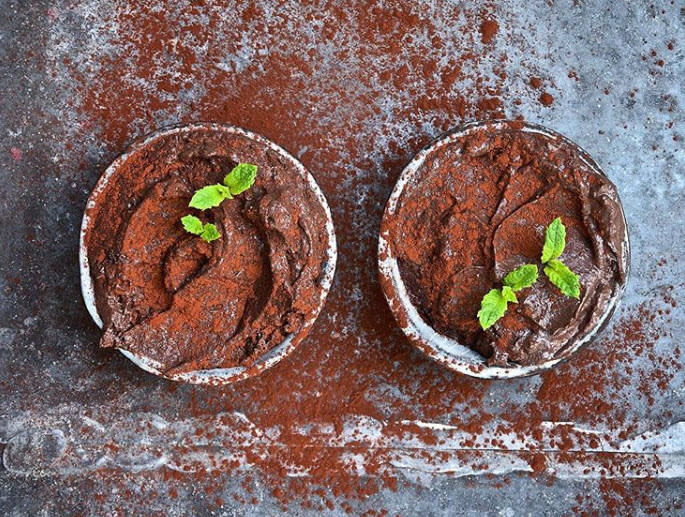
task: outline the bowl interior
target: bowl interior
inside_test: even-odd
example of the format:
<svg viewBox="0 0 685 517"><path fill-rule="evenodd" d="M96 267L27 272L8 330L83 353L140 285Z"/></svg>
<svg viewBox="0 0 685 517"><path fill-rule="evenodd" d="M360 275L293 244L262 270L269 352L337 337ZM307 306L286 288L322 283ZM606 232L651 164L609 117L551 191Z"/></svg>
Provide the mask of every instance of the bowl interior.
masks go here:
<svg viewBox="0 0 685 517"><path fill-rule="evenodd" d="M261 136L237 127L212 123L199 123L165 129L148 136L131 145L127 151L112 162L100 178L89 197L81 225L79 255L81 286L84 302L94 322L102 329L103 323L96 306L94 286L90 271L86 239L92 220L88 215L89 209L93 208L110 180L132 153L148 145L156 139L174 134L191 132L199 130L208 130L240 135L254 140L276 152L291 163L306 181L324 210L326 217L325 229L328 239L327 258L320 285L319 303L312 315L302 326L298 333L288 335L281 343L258 358L248 367L241 366L225 369L198 370L179 374L167 375L160 371L160 364L149 358L121 349L121 353L141 368L149 372L172 380L198 384L229 384L258 374L277 363L291 352L306 335L322 309L333 280L337 257L337 250L333 223L330 209L323 193L315 180L302 164L280 146Z"/></svg>
<svg viewBox="0 0 685 517"><path fill-rule="evenodd" d="M574 148L583 162L595 173L607 177L587 152L561 134L535 124L501 120L470 123L444 135L420 151L403 170L388 200L381 225L378 254L380 276L384 295L396 319L407 337L426 354L449 368L464 374L480 378L499 379L522 377L536 374L551 368L571 355L596 336L606 324L616 308L625 289L626 281L619 285L593 330L569 347L565 348L559 357L539 364L524 366L514 364L506 367L488 365L485 357L454 339L439 333L421 316L412 302L401 275L388 234L388 221L395 215L399 200L405 188L416 176L425 159L439 148L449 145L473 132L487 128L496 131L503 129L514 123L525 132L536 133ZM624 239L624 270L628 276L630 251L625 216L621 210L625 231Z"/></svg>

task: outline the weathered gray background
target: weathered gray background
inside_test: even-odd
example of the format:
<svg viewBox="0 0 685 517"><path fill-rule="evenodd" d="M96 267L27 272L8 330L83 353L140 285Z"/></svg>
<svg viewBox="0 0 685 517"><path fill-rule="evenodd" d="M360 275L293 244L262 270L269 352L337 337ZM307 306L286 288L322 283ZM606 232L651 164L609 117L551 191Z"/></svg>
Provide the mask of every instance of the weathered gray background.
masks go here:
<svg viewBox="0 0 685 517"><path fill-rule="evenodd" d="M33 515L139 513L143 485L149 512L171 514L265 515L279 512L281 508L257 478L252 481L257 503L242 507L230 495L244 493L243 474L220 475L219 493L207 498L191 478L172 481L181 497L168 499L169 482L156 474L161 456L135 448L142 439L163 449L166 439L180 439L199 425L186 415L185 406L203 389L184 385L171 394L166 383L139 371L118 354L97 350L98 329L91 323L80 298L77 258L78 230L86 198L103 168L134 138L169 124L192 120L205 93L200 85L185 89L174 102L140 117L134 113L118 147L103 136L107 122L88 118L82 105L84 83L75 81L75 73L96 85L105 58L128 48L118 45L116 29L101 19L126 9L126 3L103 0L0 2L0 453L0 514ZM671 469L657 480L625 482L620 498L639 515L651 507L664 514L682 513L685 462L683 445L685 410L682 340L684 208L685 7L681 1L506 1L495 4L493 15L501 23L492 54L507 53L506 63L483 59L479 64L486 76L498 65L508 74L499 86L503 112L510 117L518 115L561 131L589 151L618 186L631 230L633 273L619 318L644 303L659 311L666 291L679 302L668 318L657 319L655 356L673 359L666 387L645 399L638 381L658 366L652 357L642 357L618 376L634 375L635 383L606 396L623 402L631 421L641 422L635 432L666 431L663 442ZM414 109L411 120L397 117L398 107L413 101L391 85L370 85L359 78L390 62L403 62L404 52L367 62L333 53L337 45L355 47L355 22L370 14L355 2L342 37L331 43L316 35L320 25L297 22L331 7L301 7L296 3L262 2L281 27L279 33L241 27L232 7L203 11L199 16L225 17L225 30L210 43L226 47L224 62L215 64L250 78L263 72L259 61L270 52L293 54L297 42L316 55L305 90L275 91L272 98L302 99L300 116L312 119L300 140L245 123L246 128L263 132L301 158L326 191L341 238L341 255L368 254L364 267L341 262L331 297L348 300L360 309L344 316L324 312L320 324L347 334L356 332L358 314L370 309L358 294L374 283L374 238L382 207L399 170L384 170L384 159L405 160L423 144L460 120L432 107ZM356 511L384 508L391 514L472 515L568 514L581 498L583 510L608 513L607 496L600 493L601 480L575 471L555 478L532 478L514 468L489 477L465 471L458 477L429 472L353 505ZM430 13L445 45L435 59L447 58L459 42L460 20L448 18L459 2L416 2L415 10ZM490 385L483 403L495 415L501 401L528 400L540 385L536 378ZM131 445L131 454L103 460L114 470L98 472L98 436ZM248 413L260 410L246 383L232 391L235 411ZM542 77L555 102L544 108L527 82L531 75ZM406 375L448 376L429 361ZM379 407L398 390L381 384L371 397ZM157 422L160 434L137 433L140 421ZM126 77L121 80L150 93L159 86ZM429 54L430 44L418 37L403 44ZM361 333L357 346L363 351L379 347ZM469 84L457 83L442 104ZM293 500L290 512L308 514ZM366 112L365 102L375 102L377 110ZM347 171L360 180L340 180ZM315 331L309 346L322 341ZM190 2L172 2L179 11ZM387 150L392 141L402 152ZM227 100L234 85L226 83Z"/></svg>

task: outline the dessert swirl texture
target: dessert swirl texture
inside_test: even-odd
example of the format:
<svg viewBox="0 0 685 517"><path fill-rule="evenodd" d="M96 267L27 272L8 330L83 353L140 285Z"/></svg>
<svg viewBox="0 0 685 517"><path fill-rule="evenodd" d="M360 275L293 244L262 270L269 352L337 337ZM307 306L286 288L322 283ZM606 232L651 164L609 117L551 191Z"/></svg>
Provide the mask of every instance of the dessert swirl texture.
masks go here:
<svg viewBox="0 0 685 517"><path fill-rule="evenodd" d="M522 124L513 122L479 128L438 147L428 155L399 198L396 213L388 225L391 244L411 300L423 318L437 331L479 351L491 365L505 366L509 364L532 365L562 356L568 347L591 334L599 326L624 283L626 271L625 222L615 185L595 170L587 156L562 138L522 130ZM483 295L499 284L507 273L526 263L539 263L546 227L559 215L567 230L564 262L580 276L581 290L579 299L565 297L543 274L534 286L517 294L519 299L495 325L484 331L476 318Z"/></svg>
<svg viewBox="0 0 685 517"><path fill-rule="evenodd" d="M326 213L304 176L286 159L267 144L236 133L199 129L188 132L163 135L129 153L87 212L92 221L85 238L98 311L105 323L101 346L121 348L155 361L163 373L172 374L205 369L246 366L299 330L318 311L329 243L326 228ZM220 180L240 161L257 164L259 172L252 188L237 197L196 215L217 226L222 238L208 243L184 230L179 219L191 211L187 205L195 190Z"/></svg>

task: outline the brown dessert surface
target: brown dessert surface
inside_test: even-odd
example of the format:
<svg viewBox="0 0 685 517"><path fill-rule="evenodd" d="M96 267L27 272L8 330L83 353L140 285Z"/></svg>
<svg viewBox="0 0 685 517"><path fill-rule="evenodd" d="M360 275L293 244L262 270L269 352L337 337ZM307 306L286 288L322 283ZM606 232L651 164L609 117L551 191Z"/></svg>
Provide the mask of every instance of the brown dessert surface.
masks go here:
<svg viewBox="0 0 685 517"><path fill-rule="evenodd" d="M165 134L134 150L111 177L88 213L92 220L85 238L98 311L105 323L101 346L125 349L158 362L164 373L248 366L291 334L296 334L318 309L329 243L326 228L326 213L309 184L293 163L265 143L238 134L208 129L196 129L186 132ZM240 161L258 165L258 175L252 188L214 208L201 212L187 207L195 190L218 182ZM222 237L209 243L183 229L179 218L190 213L216 225Z"/></svg>
<svg viewBox="0 0 685 517"><path fill-rule="evenodd" d="M391 244L411 300L423 318L438 332L477 350L488 358L489 364L503 366L513 363L524 365L538 364L563 355L565 349L587 336L598 326L625 279L624 240L625 224L616 188L606 177L596 172L576 148L566 141L535 132L523 131L517 122L491 127L485 126L436 149L428 155L398 200L397 210L388 225ZM492 288L499 287L506 273L526 263L539 264L539 278L534 286L517 293L519 304L510 304L505 316L486 331L482 330L476 316L483 296ZM545 277L540 260L545 228L558 216L566 227L566 247L561 258L580 277L581 291L579 299L567 298Z"/></svg>

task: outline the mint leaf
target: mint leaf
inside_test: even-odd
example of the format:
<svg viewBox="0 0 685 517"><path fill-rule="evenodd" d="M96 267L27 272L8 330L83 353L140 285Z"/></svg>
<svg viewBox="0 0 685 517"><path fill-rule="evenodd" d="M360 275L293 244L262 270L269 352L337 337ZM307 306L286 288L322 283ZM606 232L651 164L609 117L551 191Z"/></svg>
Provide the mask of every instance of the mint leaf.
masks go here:
<svg viewBox="0 0 685 517"><path fill-rule="evenodd" d="M536 265L532 264L526 264L512 271L505 276L503 280L503 284L516 291L532 286L536 281L538 277L538 269Z"/></svg>
<svg viewBox="0 0 685 517"><path fill-rule="evenodd" d="M215 225L210 223L206 223L200 235L201 238L207 242L210 242L219 238L220 234L217 229Z"/></svg>
<svg viewBox="0 0 685 517"><path fill-rule="evenodd" d="M185 230L194 235L198 235L207 242L210 242L220 237L220 234L214 224L208 223L203 224L199 218L189 214L181 218L181 221Z"/></svg>
<svg viewBox="0 0 685 517"><path fill-rule="evenodd" d="M562 222L560 217L556 217L546 229L545 240L542 253L541 260L544 263L557 258L561 255L565 247L565 240L566 234L565 227Z"/></svg>
<svg viewBox="0 0 685 517"><path fill-rule="evenodd" d="M478 320L483 330L488 329L504 315L507 309L508 303L518 303L516 292L532 286L538 279L538 266L534 264L525 264L508 273L502 280L503 287L499 289L492 289L482 298L481 307L477 314ZM546 228L544 244L541 259L544 265L544 272L552 284L556 286L564 295L574 298L580 298L580 284L579 277L557 258L564 252L566 241L566 230L560 217L556 217Z"/></svg>
<svg viewBox="0 0 685 517"><path fill-rule="evenodd" d="M257 166L249 163L240 163L224 178L223 183L229 188L232 195L237 195L250 188L255 180L257 172Z"/></svg>
<svg viewBox="0 0 685 517"><path fill-rule="evenodd" d="M481 308L477 315L481 326L484 330L490 327L503 316L507 308L507 300L499 289L491 289L483 298L481 302Z"/></svg>
<svg viewBox="0 0 685 517"><path fill-rule="evenodd" d="M574 273L565 265L561 261L552 259L544 268L545 273L553 285L554 284L565 295L572 298L579 298L580 292L580 286L579 277Z"/></svg>
<svg viewBox="0 0 685 517"><path fill-rule="evenodd" d="M252 164L244 163L239 163L224 179L224 185L220 184L208 185L196 191L192 197L188 206L202 210L219 206L224 199L231 199L232 197L248 189L254 182L257 171L257 166Z"/></svg>
<svg viewBox="0 0 685 517"><path fill-rule="evenodd" d="M182 224L185 230L190 233L196 235L200 235L203 230L203 224L200 219L194 216L189 214L181 218Z"/></svg>
<svg viewBox="0 0 685 517"><path fill-rule="evenodd" d="M205 186L195 192L188 206L202 210L218 206L224 199L228 199L232 198L229 188L220 184Z"/></svg>
<svg viewBox="0 0 685 517"><path fill-rule="evenodd" d="M508 302L515 303L519 303L513 288L505 284L501 289L491 289L483 298L481 302L481 308L477 314L481 327L485 330L491 326L505 314Z"/></svg>
<svg viewBox="0 0 685 517"><path fill-rule="evenodd" d="M518 300L513 289L509 286L503 286L502 291L501 289L502 296L507 302L516 303L518 303Z"/></svg>

